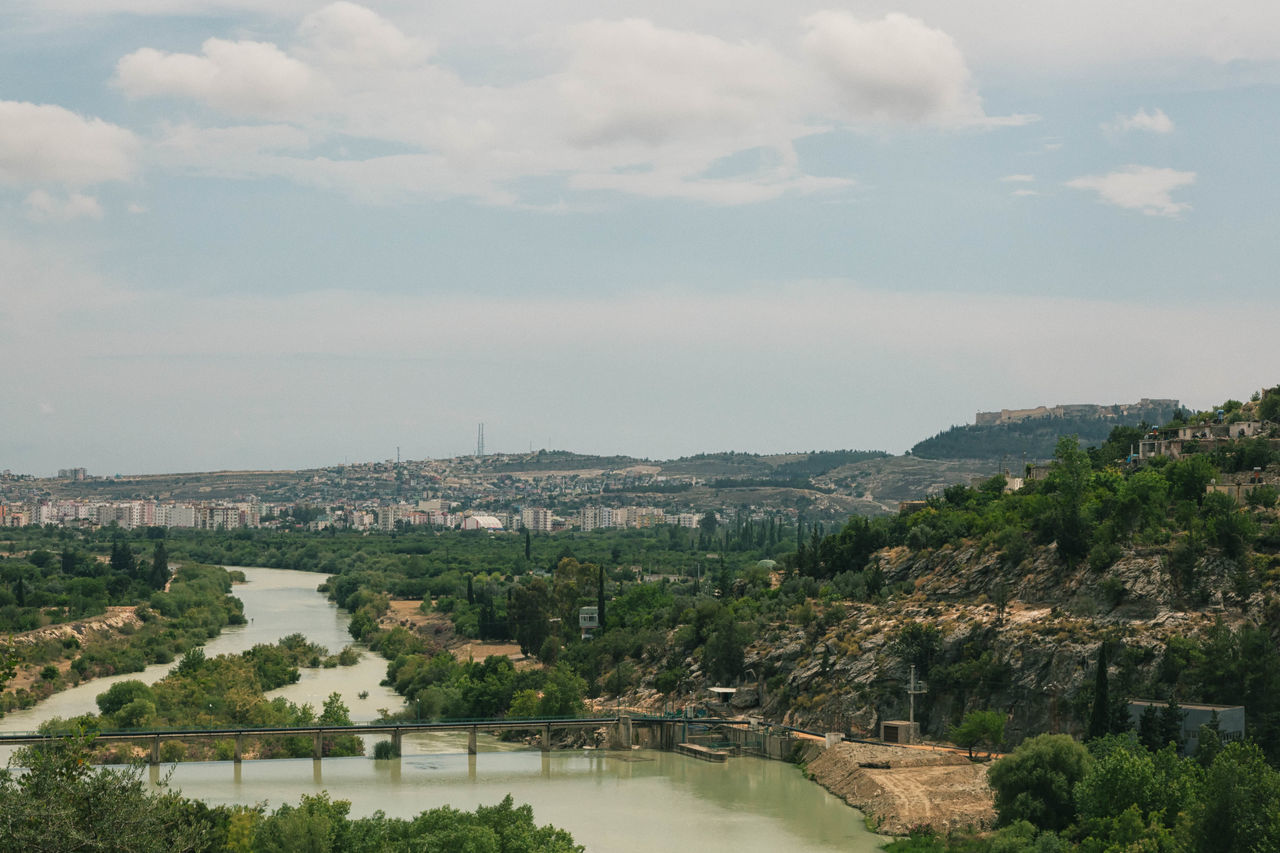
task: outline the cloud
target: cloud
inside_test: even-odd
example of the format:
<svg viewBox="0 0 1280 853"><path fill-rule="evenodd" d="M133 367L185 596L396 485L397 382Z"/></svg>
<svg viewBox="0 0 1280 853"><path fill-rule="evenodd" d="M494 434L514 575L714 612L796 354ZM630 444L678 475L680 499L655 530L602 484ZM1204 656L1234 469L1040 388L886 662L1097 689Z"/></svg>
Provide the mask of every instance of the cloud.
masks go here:
<svg viewBox="0 0 1280 853"><path fill-rule="evenodd" d="M60 106L0 100L0 183L25 184L54 182L70 186L81 186L128 179L133 173L138 141L130 131L96 118L84 118Z"/></svg>
<svg viewBox="0 0 1280 853"><path fill-rule="evenodd" d="M632 19L621 21L596 21L574 27L569 36L574 51L567 68L557 79L557 95L572 117L571 140L587 148L621 141L655 145L692 136L734 136L773 121L784 96L795 88L796 71L773 49L765 45L733 44L712 36L660 28L646 20Z"/></svg>
<svg viewBox="0 0 1280 853"><path fill-rule="evenodd" d="M299 52L318 63L354 67L385 66L412 66L425 60L430 52L428 44L422 39L407 36L391 23L371 10L350 2L337 2L326 6L303 19L298 31L302 43Z"/></svg>
<svg viewBox="0 0 1280 853"><path fill-rule="evenodd" d="M1035 190L1022 188L1012 191L1011 195L1021 197L1037 196L1041 193Z"/></svg>
<svg viewBox="0 0 1280 853"><path fill-rule="evenodd" d="M1033 182L1035 179L1034 175L1030 174L1011 174L1005 176L1000 179L1003 182L1009 182L1026 183Z"/></svg>
<svg viewBox="0 0 1280 853"><path fill-rule="evenodd" d="M1145 108L1141 108L1132 116L1117 115L1113 121L1102 125L1103 129L1110 133L1122 134L1132 131L1141 131L1162 134L1172 133L1174 129L1174 123L1159 107L1152 113L1147 112Z"/></svg>
<svg viewBox="0 0 1280 853"><path fill-rule="evenodd" d="M37 222L66 222L80 218L103 219L103 211L97 199L80 193L71 193L65 199L57 197L42 189L37 189L28 194L24 201L27 218Z"/></svg>
<svg viewBox="0 0 1280 853"><path fill-rule="evenodd" d="M202 44L202 55L166 53L152 48L142 48L120 59L116 68L115 84L131 97L175 96L194 99L231 115L275 115L295 112L305 107L313 85L313 74L307 65L287 55L274 44L250 41L231 41L211 37Z"/></svg>
<svg viewBox="0 0 1280 853"><path fill-rule="evenodd" d="M172 97L187 99L239 120L227 127L203 117L161 126L156 154L170 170L251 178L281 176L312 186L328 187L368 200L461 196L500 205L536 205L520 189L536 177L541 192L602 191L743 205L791 194L826 192L851 185L848 177L810 175L795 150L796 140L848 124L986 126L1023 120L986 116L959 48L947 34L900 14L865 23L843 13L823 13L800 22L797 40L731 39L694 29L665 27L641 18L579 22L525 39L524 48L537 44L537 66L498 85L470 82L449 66L428 40L355 3L339 1L303 17L291 44L208 39L197 56L144 47L119 60L114 83L131 98ZM727 160L748 161L754 151L767 153L753 166L726 176L718 171ZM254 117L271 123L248 127Z"/></svg>
<svg viewBox="0 0 1280 853"><path fill-rule="evenodd" d="M1172 191L1195 183L1196 173L1165 168L1131 165L1105 175L1079 177L1065 183L1067 187L1095 191L1105 203L1125 208L1138 210L1147 215L1174 217L1191 208L1189 203L1174 201L1171 196Z"/></svg>
<svg viewBox="0 0 1280 853"><path fill-rule="evenodd" d="M994 118L986 116L962 52L950 35L904 14L891 13L879 20L863 21L844 11L824 11L806 18L802 52L825 76L847 120L964 125L995 123L1023 123L1031 117Z"/></svg>

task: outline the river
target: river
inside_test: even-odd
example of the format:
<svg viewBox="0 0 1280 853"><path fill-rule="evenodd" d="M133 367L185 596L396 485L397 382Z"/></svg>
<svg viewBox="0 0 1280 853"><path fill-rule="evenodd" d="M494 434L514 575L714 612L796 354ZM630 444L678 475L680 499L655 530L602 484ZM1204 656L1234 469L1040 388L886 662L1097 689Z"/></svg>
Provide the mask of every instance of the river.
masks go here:
<svg viewBox="0 0 1280 853"><path fill-rule="evenodd" d="M517 804L529 803L539 824L551 823L569 830L590 851L624 852L692 848L704 853L794 850L863 852L876 850L883 840L865 829L861 815L807 779L792 765L745 756L718 765L659 751L614 752L577 750L548 753L481 736L478 756L467 756L464 734L405 735L401 759L342 758L189 763L151 768L153 784L165 777L186 795L214 804L265 803L272 807L321 791L352 802L352 816L368 815L379 809L392 816L410 817L427 808L446 804L465 809L498 802L509 792ZM235 587L250 623L229 628L205 646L206 655L235 652L297 632L335 652L350 641L346 615L314 590L325 575L246 567L247 583ZM270 693L318 707L331 692L340 692L355 721L374 720L379 708L399 709L402 697L380 684L387 662L365 650L355 667L303 670L299 682ZM143 673L99 679L55 695L31 709L12 712L0 721L0 730L33 731L44 719L96 711L94 698L116 680L134 678L152 683L173 668L171 664L151 666Z"/></svg>

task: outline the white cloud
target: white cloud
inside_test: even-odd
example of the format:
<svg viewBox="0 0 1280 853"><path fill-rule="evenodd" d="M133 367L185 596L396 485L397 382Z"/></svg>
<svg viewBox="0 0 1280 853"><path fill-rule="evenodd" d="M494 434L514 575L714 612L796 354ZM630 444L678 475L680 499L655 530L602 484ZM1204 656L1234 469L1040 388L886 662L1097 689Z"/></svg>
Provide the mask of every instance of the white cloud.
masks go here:
<svg viewBox="0 0 1280 853"><path fill-rule="evenodd" d="M1035 181L1034 175L1030 174L1011 174L1005 176L1000 179L1003 182L1027 183Z"/></svg>
<svg viewBox="0 0 1280 853"><path fill-rule="evenodd" d="M847 120L856 121L926 122L947 125L964 125L992 123L1020 123L1028 117L996 119L986 116L963 54L951 36L912 17L894 12L879 20L863 21L844 11L824 11L806 18L807 32L802 41L803 52L827 78Z"/></svg>
<svg viewBox="0 0 1280 853"><path fill-rule="evenodd" d="M348 66L409 66L422 62L431 53L425 40L407 36L391 23L369 9L350 2L335 2L303 18L298 32L302 43L299 53L319 63Z"/></svg>
<svg viewBox="0 0 1280 853"><path fill-rule="evenodd" d="M133 174L137 140L130 131L96 118L85 118L59 106L0 100L0 183L21 184L55 182L74 187L126 179Z"/></svg>
<svg viewBox="0 0 1280 853"><path fill-rule="evenodd" d="M1021 197L1037 196L1041 193L1035 190L1022 188L1024 189L1015 189L1011 194L1014 196Z"/></svg>
<svg viewBox="0 0 1280 853"><path fill-rule="evenodd" d="M312 94L313 76L307 65L287 55L274 44L250 41L231 41L211 37L202 44L202 55L166 53L152 48L142 48L120 59L117 64L115 83L130 97L176 96L195 99L232 115L273 115L296 112L306 107Z"/></svg>
<svg viewBox="0 0 1280 853"><path fill-rule="evenodd" d="M102 219L103 211L97 199L80 193L71 193L65 198L59 198L42 189L37 189L28 194L24 201L27 218L37 222L66 222L81 218Z"/></svg>
<svg viewBox="0 0 1280 853"><path fill-rule="evenodd" d="M1174 201L1171 196L1172 191L1194 184L1196 173L1165 168L1131 165L1105 175L1079 177L1065 183L1067 187L1096 191L1103 202L1124 208L1138 210L1147 215L1174 217L1192 207L1189 203Z"/></svg>
<svg viewBox="0 0 1280 853"><path fill-rule="evenodd" d="M308 185L330 187L367 199L465 196L496 204L525 204L517 183L533 176L563 183L563 188L740 204L849 186L849 178L809 176L795 151L795 140L841 125L895 121L967 127L1019 120L986 117L959 49L947 34L899 14L866 24L839 12L807 18L800 47L664 27L640 18L578 22L551 36L532 38L544 53L541 69L499 86L469 83L433 53L430 44L363 6L339 1L303 18L293 44L208 39L200 55L173 54L146 47L119 60L115 83L132 97L172 96L190 99L238 117L270 118L268 127L206 127L191 123L162 126L157 153L168 168L228 176L284 176ZM758 165L723 175L722 164L755 151L768 152ZM849 51L872 54L864 62L849 61Z"/></svg>
<svg viewBox="0 0 1280 853"><path fill-rule="evenodd" d="M784 98L795 89L796 71L773 49L765 45L733 44L712 36L660 28L646 20L633 19L621 21L596 21L574 27L569 36L574 51L567 68L557 79L557 95L572 119L571 139L584 148L627 141L656 146L673 139L707 136L735 136L775 121Z"/></svg>
<svg viewBox="0 0 1280 853"><path fill-rule="evenodd" d="M1167 134L1174 131L1174 122L1159 108L1150 114L1145 108L1140 108L1136 113L1131 116L1117 115L1113 121L1102 125L1103 129L1111 133L1124 133L1132 131L1142 131L1160 134Z"/></svg>

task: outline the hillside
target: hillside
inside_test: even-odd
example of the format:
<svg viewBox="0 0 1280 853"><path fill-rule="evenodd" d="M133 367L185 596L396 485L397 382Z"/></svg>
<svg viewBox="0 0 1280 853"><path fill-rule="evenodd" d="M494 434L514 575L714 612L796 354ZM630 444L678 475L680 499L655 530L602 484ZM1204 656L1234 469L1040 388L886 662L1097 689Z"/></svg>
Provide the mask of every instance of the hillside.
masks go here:
<svg viewBox="0 0 1280 853"><path fill-rule="evenodd" d="M914 456L935 459L981 458L1006 460L1007 465L1020 469L1023 463L1052 459L1058 438L1074 434L1085 447L1102 443L1116 426L1162 425L1174 419L1182 411L1176 400L1143 400L1135 404L1102 406L1088 405L1045 407L1030 410L978 413L974 424L953 427L916 444L909 452Z"/></svg>

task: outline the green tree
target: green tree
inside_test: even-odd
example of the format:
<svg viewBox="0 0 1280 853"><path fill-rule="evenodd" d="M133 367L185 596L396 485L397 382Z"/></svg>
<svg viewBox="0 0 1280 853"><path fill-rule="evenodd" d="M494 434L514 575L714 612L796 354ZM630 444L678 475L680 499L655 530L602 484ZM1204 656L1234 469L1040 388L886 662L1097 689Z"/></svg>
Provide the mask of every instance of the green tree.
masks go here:
<svg viewBox="0 0 1280 853"><path fill-rule="evenodd" d="M704 661L708 675L713 679L721 683L728 683L737 680L743 672L745 648L747 640L746 632L740 624L735 621L729 612L722 611L713 624L704 648Z"/></svg>
<svg viewBox="0 0 1280 853"><path fill-rule="evenodd" d="M162 590L165 586L169 579L168 553L164 541L157 541L154 548L151 570L148 581L153 589Z"/></svg>
<svg viewBox="0 0 1280 853"><path fill-rule="evenodd" d="M1240 851L1280 851L1280 775L1267 764L1261 750L1254 744L1233 742L1224 746L1205 774L1202 800L1196 814L1197 849L1203 853L1236 853Z"/></svg>
<svg viewBox="0 0 1280 853"><path fill-rule="evenodd" d="M151 795L139 769L94 768L88 761L89 740L70 738L45 748L27 750L20 756L27 769L22 775L0 770L0 849L18 851L94 851L101 853L170 853L174 851L211 851L225 849L226 815L169 791L159 795Z"/></svg>
<svg viewBox="0 0 1280 853"><path fill-rule="evenodd" d="M1068 564L1074 564L1089 552L1090 526L1086 511L1092 476L1092 466L1087 453L1080 448L1078 440L1073 436L1063 436L1058 441L1053 464L1046 481L1047 490L1052 494L1053 517L1052 528L1059 553Z"/></svg>
<svg viewBox="0 0 1280 853"><path fill-rule="evenodd" d="M915 666L919 677L926 677L930 668L941 653L942 635L935 625L912 621L905 624L900 630L889 646L891 652L899 656L906 664Z"/></svg>
<svg viewBox="0 0 1280 853"><path fill-rule="evenodd" d="M551 635L551 593L545 580L541 578L533 578L529 583L516 586L513 591L511 619L515 638L519 644L522 652L526 656L540 652L544 644Z"/></svg>
<svg viewBox="0 0 1280 853"><path fill-rule="evenodd" d="M990 750L999 745L1004 739L1005 716L997 711L986 711L978 710L966 714L960 725L952 728L948 736L953 743L968 750L969 757L973 759L974 747L984 745Z"/></svg>
<svg viewBox="0 0 1280 853"><path fill-rule="evenodd" d="M994 763L987 774L994 792L999 825L1006 825L1019 820L1026 820L1041 829L1060 830L1070 825L1076 816L1073 788L1085 775L1093 761L1085 747L1067 735L1045 734L1024 741L1009 755Z"/></svg>
<svg viewBox="0 0 1280 853"><path fill-rule="evenodd" d="M1107 668L1108 664L1106 642L1100 644L1095 676L1094 694L1088 729L1088 738L1102 737L1110 732L1111 704L1110 699Z"/></svg>

